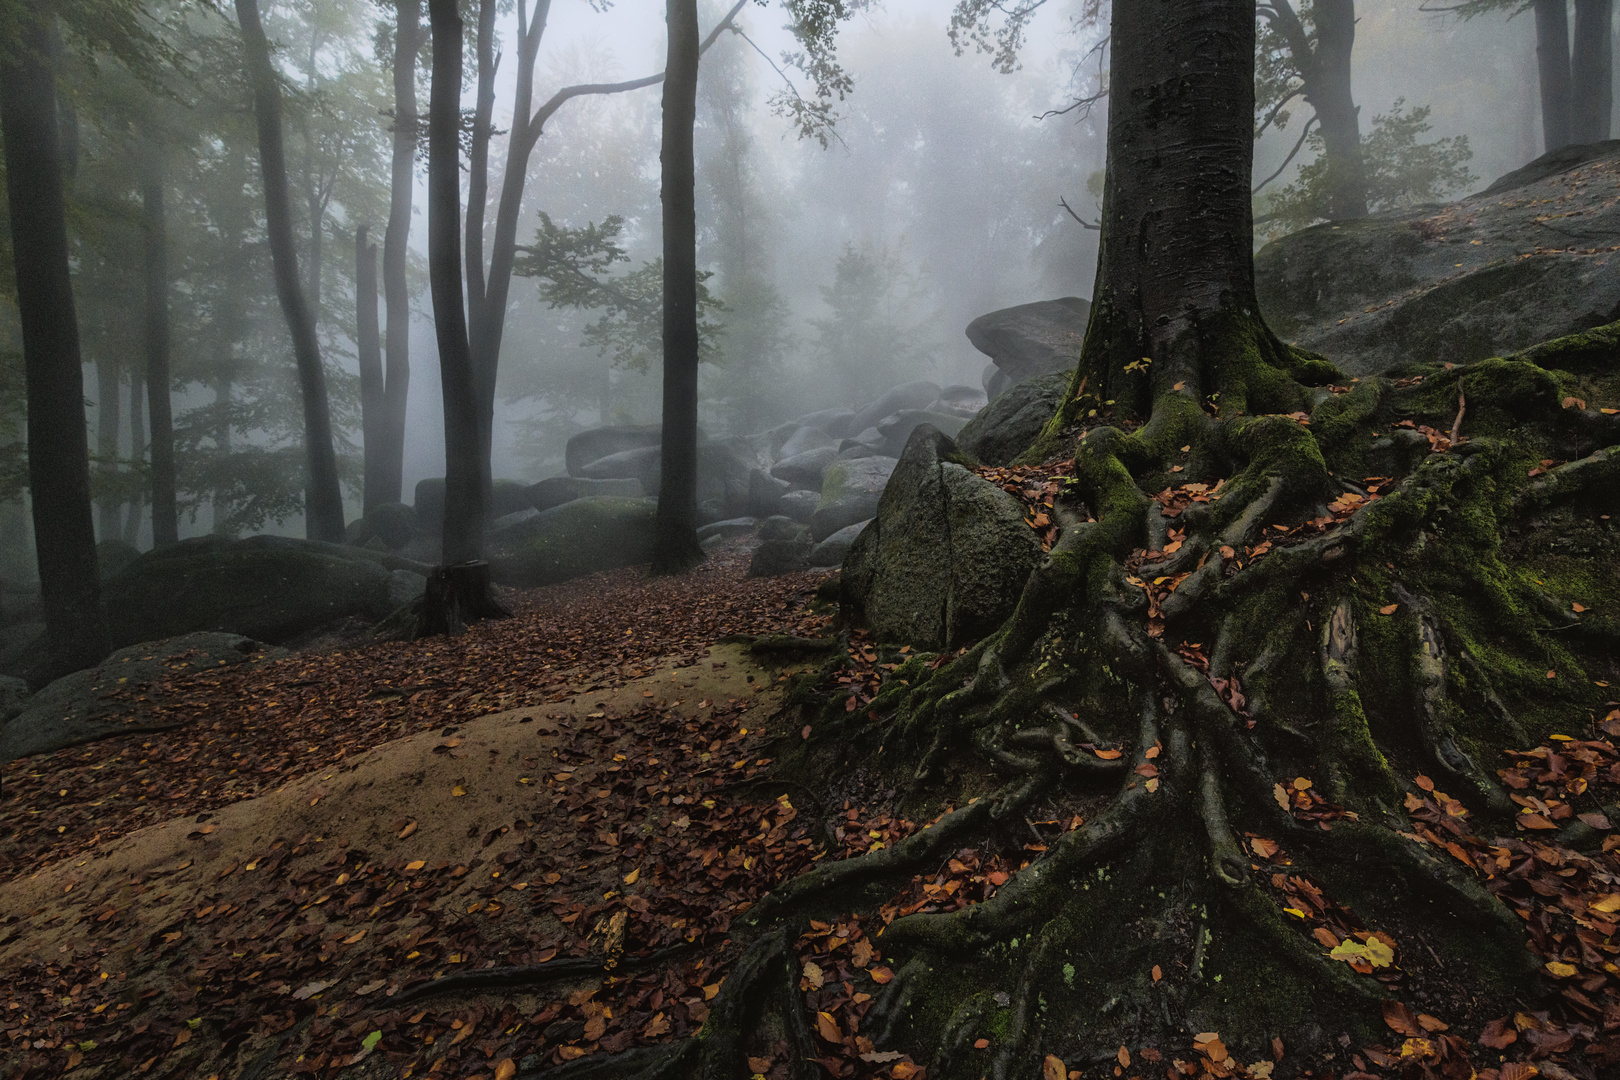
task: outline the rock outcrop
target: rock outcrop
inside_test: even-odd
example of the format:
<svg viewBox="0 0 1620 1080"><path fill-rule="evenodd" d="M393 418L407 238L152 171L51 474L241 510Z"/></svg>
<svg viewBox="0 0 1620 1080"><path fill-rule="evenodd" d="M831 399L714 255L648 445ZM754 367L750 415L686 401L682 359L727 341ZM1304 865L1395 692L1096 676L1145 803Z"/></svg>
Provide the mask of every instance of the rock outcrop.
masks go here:
<svg viewBox="0 0 1620 1080"><path fill-rule="evenodd" d="M1558 150L1503 178L1481 193L1448 205L1379 214L1360 221L1316 225L1268 244L1256 255L1256 284L1261 311L1284 340L1321 353L1351 375L1369 374L1409 362L1473 362L1620 319L1620 141Z"/></svg>
<svg viewBox="0 0 1620 1080"><path fill-rule="evenodd" d="M991 358L1000 375L986 372L985 392L992 399L1009 387L1034 376L1072 370L1077 364L1090 312L1090 302L1077 296L1020 305L988 313L973 320L966 329L966 334L973 346Z"/></svg>
<svg viewBox="0 0 1620 1080"><path fill-rule="evenodd" d="M1010 464L1031 445L1064 398L1070 381L1070 372L1061 372L1036 376L1008 388L962 428L956 437L957 444L965 452L983 464L1000 466Z"/></svg>

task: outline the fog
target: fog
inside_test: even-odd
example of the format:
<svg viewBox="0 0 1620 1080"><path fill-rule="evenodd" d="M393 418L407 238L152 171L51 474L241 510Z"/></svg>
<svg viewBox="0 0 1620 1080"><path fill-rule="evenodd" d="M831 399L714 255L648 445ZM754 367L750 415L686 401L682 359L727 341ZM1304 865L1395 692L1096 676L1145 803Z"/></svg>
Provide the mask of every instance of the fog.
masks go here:
<svg viewBox="0 0 1620 1080"><path fill-rule="evenodd" d="M1035 14L1018 70L1002 75L981 52L953 50L945 4L893 0L855 17L839 35L839 57L854 83L827 145L801 137L768 103L786 87L779 56L793 44L779 11L745 7L739 35L723 34L703 60L696 136L699 252L723 329L702 375L701 425L708 435L756 431L817 408L865 403L892 384L916 378L979 388L986 361L962 335L973 317L1008 305L1091 292L1098 240L1059 204L1095 220L1108 105L1050 115L1099 87L1094 47L1106 28L1079 22L1080 3L1051 3ZM216 531L301 533L296 385L260 235L256 156L240 82L189 85L160 110L188 134L171 157L177 429L182 440L182 536ZM296 198L304 264L315 268L349 517L358 516L360 443L354 315L353 231L365 223L379 239L387 205L388 55L376 42L380 9L352 0L322 4L265 4L292 98L288 130L295 186L327 198L312 227L313 199ZM1362 0L1354 58L1354 92L1364 130L1399 102L1431 110L1425 140L1466 137L1474 189L1535 156L1541 143L1531 19L1494 13L1466 22L1396 0ZM532 278L514 280L498 385L493 474L529 482L560 472L566 438L592 425L658 422L658 364L616 366L581 337L600 312L548 308ZM531 243L543 212L570 228L622 217L626 274L660 253L658 89L574 99L549 124L530 161L518 243ZM102 446L97 497L110 504L139 486L141 448L129 432L134 262L87 213L77 238L91 447ZM599 11L584 3L558 5L540 53L536 100L569 83L630 78L660 70L664 48L662 10L638 0ZM427 292L424 163L419 160L412 245L413 330L403 491L444 472L439 376ZM129 120L98 127L118 79L81 72L73 91L80 115L78 194L87 207L118 185ZM15 582L34 575L25 519L15 498L0 520L6 575ZM516 14L503 11L494 123L511 127ZM1256 180L1276 172L1296 142L1304 106L1288 128L1269 130L1256 146ZM172 22L183 48L234 34L230 22L192 10ZM100 517L101 538L152 542L136 504ZM1256 201L1287 186L1314 154L1306 147ZM498 192L507 139L492 144L492 192ZM712 26L722 9L706 3L702 25Z"/></svg>

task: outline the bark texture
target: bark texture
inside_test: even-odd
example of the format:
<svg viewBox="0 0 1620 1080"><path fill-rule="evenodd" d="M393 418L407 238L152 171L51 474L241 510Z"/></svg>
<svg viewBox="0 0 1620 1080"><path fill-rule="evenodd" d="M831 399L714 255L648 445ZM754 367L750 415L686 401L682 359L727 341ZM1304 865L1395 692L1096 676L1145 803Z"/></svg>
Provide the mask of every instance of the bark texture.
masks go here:
<svg viewBox="0 0 1620 1080"><path fill-rule="evenodd" d="M1575 0L1574 42L1571 54L1571 142L1582 144L1606 140L1610 137L1613 97L1612 33L1613 0Z"/></svg>
<svg viewBox="0 0 1620 1080"><path fill-rule="evenodd" d="M282 126L280 90L256 0L234 0L243 35L252 87L266 205L266 232L272 258L277 294L292 340L303 406L306 459L306 533L310 539L341 543L344 535L344 513L334 450L324 369L313 313L300 279L291 211Z"/></svg>
<svg viewBox="0 0 1620 1080"><path fill-rule="evenodd" d="M663 421L660 480L653 563L655 573L677 573L703 561L696 538L697 430L699 348L697 293L694 136L700 41L696 0L669 0L667 7L668 51L664 82L661 158L664 269L663 296Z"/></svg>
<svg viewBox="0 0 1620 1080"><path fill-rule="evenodd" d="M80 342L70 273L62 157L49 21L41 16L24 14L20 39L0 53L0 115L7 165L6 176L27 391L27 441L32 512L49 656L47 677L93 665L106 654L104 619L92 514Z"/></svg>

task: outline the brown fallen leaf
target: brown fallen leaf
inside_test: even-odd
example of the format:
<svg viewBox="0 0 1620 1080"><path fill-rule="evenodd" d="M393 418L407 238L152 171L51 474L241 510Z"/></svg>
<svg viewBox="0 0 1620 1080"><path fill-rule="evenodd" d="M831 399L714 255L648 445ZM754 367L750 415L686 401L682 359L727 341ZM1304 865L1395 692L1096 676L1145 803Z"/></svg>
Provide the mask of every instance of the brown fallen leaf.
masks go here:
<svg viewBox="0 0 1620 1080"><path fill-rule="evenodd" d="M401 829L397 834L397 839L406 839L413 835L417 831L418 823L413 819Z"/></svg>
<svg viewBox="0 0 1620 1080"><path fill-rule="evenodd" d="M1067 1080L1067 1067L1063 1060L1053 1055L1046 1055L1043 1061L1042 1075L1044 1080Z"/></svg>
<svg viewBox="0 0 1620 1080"><path fill-rule="evenodd" d="M1417 1014L1402 1002L1391 1000L1387 1000L1382 1003L1382 1014L1386 1025L1399 1034L1412 1037L1422 1036L1422 1029Z"/></svg>
<svg viewBox="0 0 1620 1080"><path fill-rule="evenodd" d="M1399 604L1390 604L1380 608L1379 613L1386 616L1394 613L1399 608Z"/></svg>
<svg viewBox="0 0 1620 1080"><path fill-rule="evenodd" d="M894 972L889 968L885 966L872 969L870 974L874 982L880 984L886 984L894 979Z"/></svg>
<svg viewBox="0 0 1620 1080"><path fill-rule="evenodd" d="M516 1074L517 1068L515 1062L510 1058L504 1058L497 1064L494 1074L494 1080L510 1080Z"/></svg>
<svg viewBox="0 0 1620 1080"><path fill-rule="evenodd" d="M817 1033L824 1040L831 1043L837 1044L842 1042L843 1035L836 1019L828 1011L817 1011Z"/></svg>
<svg viewBox="0 0 1620 1080"><path fill-rule="evenodd" d="M1122 1067L1129 1068L1131 1064L1131 1056L1126 1046L1122 1045L1118 1049L1116 1057Z"/></svg>

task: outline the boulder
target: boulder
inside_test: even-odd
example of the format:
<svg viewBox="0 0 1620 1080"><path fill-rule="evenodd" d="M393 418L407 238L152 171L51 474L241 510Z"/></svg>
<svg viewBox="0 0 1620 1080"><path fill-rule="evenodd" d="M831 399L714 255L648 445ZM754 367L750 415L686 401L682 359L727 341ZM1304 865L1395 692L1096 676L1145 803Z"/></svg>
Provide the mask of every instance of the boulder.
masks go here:
<svg viewBox="0 0 1620 1080"><path fill-rule="evenodd" d="M868 525L870 521L862 521L839 530L816 545L810 553L808 559L810 567L836 567L842 565L849 550L861 533Z"/></svg>
<svg viewBox="0 0 1620 1080"><path fill-rule="evenodd" d="M31 689L25 680L12 676L0 676L0 728L24 709Z"/></svg>
<svg viewBox="0 0 1620 1080"><path fill-rule="evenodd" d="M762 518L777 514L781 498L792 488L787 481L778 479L761 469L755 468L749 475L746 499L742 508L745 515Z"/></svg>
<svg viewBox="0 0 1620 1080"><path fill-rule="evenodd" d="M379 620L393 611L391 570L422 572L427 568L400 558L350 547L284 537L258 536L237 540L212 536L190 539L146 553L103 585L110 645L116 648L202 631L234 634L262 641L282 642L348 616Z"/></svg>
<svg viewBox="0 0 1620 1080"><path fill-rule="evenodd" d="M600 571L647 562L651 557L657 503L651 499L633 499L609 496L588 496L540 512L503 534L501 544L488 552L492 579L501 584L523 587L550 585Z"/></svg>
<svg viewBox="0 0 1620 1080"><path fill-rule="evenodd" d="M27 700L22 709L0 728L0 763L117 735L154 730L153 704L158 684L170 677L251 661L260 662L291 654L236 634L203 632L135 645L117 651L96 666L53 681ZM170 719L163 727L178 726Z"/></svg>
<svg viewBox="0 0 1620 1080"><path fill-rule="evenodd" d="M838 441L821 428L806 426L799 426L790 437L783 442L775 453L775 460L779 462L801 454L823 448L836 447Z"/></svg>
<svg viewBox="0 0 1620 1080"><path fill-rule="evenodd" d="M795 521L808 524L812 518L820 502L820 492L808 490L795 490L783 495L778 502L778 509L781 514Z"/></svg>
<svg viewBox="0 0 1620 1080"><path fill-rule="evenodd" d="M800 539L804 537L807 531L804 525L784 515L775 515L765 519L759 527L758 536L763 541L774 541Z"/></svg>
<svg viewBox="0 0 1620 1080"><path fill-rule="evenodd" d="M758 520L752 517L739 517L715 522L698 528L696 534L700 542L713 537L730 538L754 533L759 525Z"/></svg>
<svg viewBox="0 0 1620 1080"><path fill-rule="evenodd" d="M573 474L583 478L598 480L633 480L641 484L646 491L657 491L662 449L657 444L619 451L593 460L579 467Z"/></svg>
<svg viewBox="0 0 1620 1080"><path fill-rule="evenodd" d="M850 424L855 416L855 410L847 408L832 408L811 413L797 418L796 423L804 427L820 429L834 439L840 439L850 433Z"/></svg>
<svg viewBox="0 0 1620 1080"><path fill-rule="evenodd" d="M1066 297L1002 309L975 318L966 329L966 335L975 348L989 356L1011 385L1037 375L1071 370L1077 365L1090 312L1090 301L1077 297ZM986 392L992 397L999 393L987 383Z"/></svg>
<svg viewBox="0 0 1620 1080"><path fill-rule="evenodd" d="M751 557L748 572L749 577L770 577L809 569L808 557L814 545L810 539L801 535L795 538L765 540L755 549Z"/></svg>
<svg viewBox="0 0 1620 1080"><path fill-rule="evenodd" d="M354 546L365 546L373 540L379 541L385 550L398 551L407 546L420 530L416 513L411 507L401 503L389 503L375 506L362 517L348 525L344 542Z"/></svg>
<svg viewBox="0 0 1620 1080"><path fill-rule="evenodd" d="M569 476L581 477L589 475L582 471L583 467L602 458L635 449L659 446L662 435L662 425L612 426L586 430L571 437L565 447L565 468Z"/></svg>
<svg viewBox="0 0 1620 1080"><path fill-rule="evenodd" d="M965 468L953 440L926 425L915 430L891 476L874 519L855 539L843 564L840 589L845 614L852 622L869 627L878 639L929 649L953 648L993 631L1013 610L1023 586L1043 553L1038 537L1024 522L1025 509L1017 499Z"/></svg>
<svg viewBox="0 0 1620 1080"><path fill-rule="evenodd" d="M771 468L771 475L797 488L820 489L826 470L837 456L838 448L829 444L781 460Z"/></svg>
<svg viewBox="0 0 1620 1080"><path fill-rule="evenodd" d="M1513 352L1620 318L1620 277L1600 254L1620 228L1620 141L1558 150L1503 178L1485 191L1452 204L1381 213L1360 221L1315 225L1265 245L1255 257L1258 302L1271 327L1287 341L1324 354L1347 373L1360 376L1410 362L1464 363Z"/></svg>
<svg viewBox="0 0 1620 1080"><path fill-rule="evenodd" d="M1009 465L1030 446L1064 399L1070 380L1070 373L1051 373L1026 380L1007 389L962 428L956 438L959 448L983 464L1000 466Z"/></svg>
<svg viewBox="0 0 1620 1080"><path fill-rule="evenodd" d="M890 456L897 456L903 450L913 431L922 424L928 424L954 438L967 421L964 417L921 410L904 410L884 418L875 427L884 440L884 448Z"/></svg>
<svg viewBox="0 0 1620 1080"><path fill-rule="evenodd" d="M903 410L916 410L925 408L939 397L940 388L937 384L923 380L896 385L860 411L849 422L847 430L851 433L857 433L874 426L885 417Z"/></svg>
<svg viewBox="0 0 1620 1080"><path fill-rule="evenodd" d="M135 546L116 539L105 539L95 543L100 574L104 578L111 576L126 567L141 556L141 550Z"/></svg>
<svg viewBox="0 0 1620 1080"><path fill-rule="evenodd" d="M956 416L969 420L988 404L988 393L983 389L965 385L954 385L946 387L942 390L938 399L928 407L928 411Z"/></svg>
<svg viewBox="0 0 1620 1080"><path fill-rule="evenodd" d="M855 435L842 440L839 445L839 457L843 457L846 451L854 449L864 449L871 454L881 454L885 456L894 456L886 453L887 441L882 434L874 425L863 429Z"/></svg>
<svg viewBox="0 0 1620 1080"><path fill-rule="evenodd" d="M591 496L612 496L634 498L643 497L647 494L639 480L634 478L625 478L598 480L564 475L545 479L529 486L527 490L529 503L534 509L544 511L575 499Z"/></svg>
<svg viewBox="0 0 1620 1080"><path fill-rule="evenodd" d="M748 497L751 465L755 456L748 442L728 439L700 443L698 447L698 498L700 502L711 499L728 506ZM661 448L657 445L618 452L585 465L579 471L583 477L596 480L633 479L639 482L645 492L656 495L660 485Z"/></svg>
<svg viewBox="0 0 1620 1080"><path fill-rule="evenodd" d="M896 465L895 457L871 456L834 462L827 470L817 508L810 521L812 535L818 542L847 526L874 516L885 485Z"/></svg>

